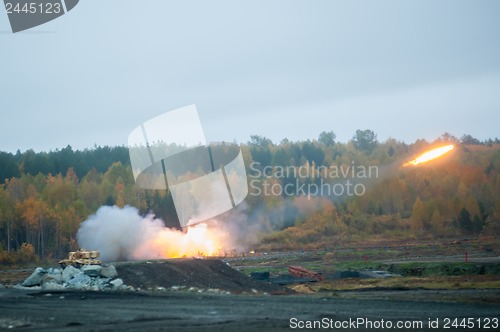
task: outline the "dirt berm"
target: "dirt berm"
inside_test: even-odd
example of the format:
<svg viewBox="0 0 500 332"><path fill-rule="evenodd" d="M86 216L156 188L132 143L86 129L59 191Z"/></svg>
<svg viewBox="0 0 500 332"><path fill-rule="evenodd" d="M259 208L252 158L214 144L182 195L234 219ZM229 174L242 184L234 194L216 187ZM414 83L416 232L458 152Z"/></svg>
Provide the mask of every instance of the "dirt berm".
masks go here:
<svg viewBox="0 0 500 332"><path fill-rule="evenodd" d="M176 286L194 287L201 289L217 289L230 292L235 294L256 292L267 293L276 295L294 293L290 289L264 282L254 280L233 268L223 261L218 259L172 259L168 260L141 261L129 262L121 262L115 263L119 278L127 285L144 290L150 289L154 290L162 287L167 289Z"/></svg>

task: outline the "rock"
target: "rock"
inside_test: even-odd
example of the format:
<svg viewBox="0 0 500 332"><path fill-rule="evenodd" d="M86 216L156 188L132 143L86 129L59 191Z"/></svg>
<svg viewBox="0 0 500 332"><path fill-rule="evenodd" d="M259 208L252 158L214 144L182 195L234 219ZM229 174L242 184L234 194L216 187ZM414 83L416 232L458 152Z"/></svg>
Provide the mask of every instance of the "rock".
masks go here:
<svg viewBox="0 0 500 332"><path fill-rule="evenodd" d="M96 277L100 275L100 271L102 270L102 266L100 265L83 265L80 270L85 274L92 277Z"/></svg>
<svg viewBox="0 0 500 332"><path fill-rule="evenodd" d="M67 283L68 282L76 276L82 274L83 274L83 272L76 268L70 265L69 265L63 270L62 275L62 277L63 281Z"/></svg>
<svg viewBox="0 0 500 332"><path fill-rule="evenodd" d="M123 285L124 284L122 279L118 278L118 279L113 280L109 283L115 288L117 288Z"/></svg>
<svg viewBox="0 0 500 332"><path fill-rule="evenodd" d="M86 275L81 272L75 276L67 282L68 287L79 289L84 289L88 288L91 284L92 278L87 275Z"/></svg>
<svg viewBox="0 0 500 332"><path fill-rule="evenodd" d="M50 274L60 274L62 273L62 269L56 268L49 268L48 270L47 268L47 273Z"/></svg>
<svg viewBox="0 0 500 332"><path fill-rule="evenodd" d="M61 273L57 274L53 274L49 273L45 275L44 275L41 281L41 285L43 286L44 284L49 283L62 284L63 280L63 277Z"/></svg>
<svg viewBox="0 0 500 332"><path fill-rule="evenodd" d="M108 266L104 266L100 271L100 275L103 277L113 279L111 278L116 278L118 274L114 265L110 265Z"/></svg>
<svg viewBox="0 0 500 332"><path fill-rule="evenodd" d="M101 290L109 287L110 285L110 279L108 278L101 278L97 277L99 278L93 278L92 283L92 285L98 287L99 290Z"/></svg>
<svg viewBox="0 0 500 332"><path fill-rule="evenodd" d="M28 287L37 286L41 284L42 279L47 272L43 268L39 267L37 267L30 277L28 277L22 284L22 286Z"/></svg>
<svg viewBox="0 0 500 332"><path fill-rule="evenodd" d="M53 282L44 282L41 287L41 290L49 290L47 291L62 290L66 288L61 284L60 284Z"/></svg>

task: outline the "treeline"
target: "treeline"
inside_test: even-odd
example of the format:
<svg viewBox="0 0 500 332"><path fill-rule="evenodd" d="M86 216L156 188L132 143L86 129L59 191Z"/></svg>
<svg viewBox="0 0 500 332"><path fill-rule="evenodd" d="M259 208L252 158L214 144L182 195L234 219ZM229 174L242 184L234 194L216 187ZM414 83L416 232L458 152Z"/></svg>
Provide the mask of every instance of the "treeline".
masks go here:
<svg viewBox="0 0 500 332"><path fill-rule="evenodd" d="M105 173L114 162L120 162L124 165L130 164L128 149L123 146L114 147L104 146L105 147L96 146L92 149L78 150L74 151L70 145L69 145L63 149L47 152L37 152L30 150L21 153L19 150L14 154L0 151L0 182L2 183L7 179L14 177L19 177L23 174L27 174L36 175L40 173L45 175L52 174L65 174L70 167L80 179L93 169L101 173Z"/></svg>
<svg viewBox="0 0 500 332"><path fill-rule="evenodd" d="M359 129L348 143L337 142L334 132L322 132L316 140L292 142L285 139L278 144L262 136L252 136L249 142L242 147L250 181L255 181L245 202L229 216L245 239L257 240L254 234L271 234L260 238L265 248L294 248L306 246L327 246L339 241L355 240L367 237L438 237L485 234L500 234L500 147L498 139L481 142L469 136L459 139L447 134L432 144L422 140L409 145L392 139L379 143L374 131ZM102 205L135 205L143 215L152 212L167 222L167 226L179 226L170 194L165 191L143 190L136 186L132 175L127 147L102 147L76 152L69 146L61 150L49 152L0 153L0 264L21 261L33 253L42 258L60 258L78 246L75 237L80 223ZM459 148L444 160L421 167L399 169L401 163L428 148L445 142L455 143ZM319 175L315 170L345 169L350 166L377 166L380 173L375 177L361 177L359 173L336 177ZM304 185L309 187L344 184L348 181L362 185L367 189L360 195L349 195L345 192L319 192L312 190L298 190ZM281 169L293 166L295 170L308 171L307 176L275 173ZM263 192L266 184L275 191Z"/></svg>
<svg viewBox="0 0 500 332"><path fill-rule="evenodd" d="M488 236L500 235L500 141L496 139L480 141L467 134L459 139L446 133L434 142L419 140L410 145L390 139L380 143L372 130L358 130L348 143L335 142L335 134L331 132L322 132L317 140L301 142L290 142L286 140L276 144L262 136L253 136L248 146L250 152L247 163L253 166L248 173L252 178L252 171L259 176L257 185L249 187L262 194L257 197L248 196L249 211L256 210L256 214L249 213L251 223L266 226L260 228L267 235L260 239L261 248L266 250L328 247L347 241L425 239ZM417 167L400 167L427 149L454 143L455 149L448 155ZM378 174L368 174L374 165ZM349 180L352 189L350 195L347 191ZM355 188L356 183L361 188L356 195Z"/></svg>
<svg viewBox="0 0 500 332"><path fill-rule="evenodd" d="M79 179L71 166L63 176L60 172L56 175L39 173L35 175L21 173L21 177L15 177L5 180L4 184L0 186L0 250L11 252L23 247L24 243L32 245L37 255L42 258L53 257L59 258L65 256L67 252L78 248L75 237L81 222L103 205L117 205L122 207L128 204L138 207L142 213L146 214L153 211L167 220L175 220L175 213L170 195L157 191L142 190L135 185L130 166L125 166L120 161L111 164L103 174L92 168L85 176Z"/></svg>

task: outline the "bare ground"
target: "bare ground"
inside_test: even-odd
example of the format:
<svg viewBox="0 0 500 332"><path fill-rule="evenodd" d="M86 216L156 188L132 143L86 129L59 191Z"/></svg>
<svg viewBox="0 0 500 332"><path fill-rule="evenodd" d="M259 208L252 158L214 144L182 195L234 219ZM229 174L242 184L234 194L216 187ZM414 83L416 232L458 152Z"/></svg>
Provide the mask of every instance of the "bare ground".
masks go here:
<svg viewBox="0 0 500 332"><path fill-rule="evenodd" d="M407 294L410 298L401 298L402 293L395 291L385 291L381 295L375 292L365 293L365 298L322 297L318 296L213 295L189 293L90 292L66 292L48 293L13 290L1 290L0 295L0 329L13 328L20 331L206 331L290 331L290 319L294 317L303 320L318 320L326 317L338 321L361 318L372 320L406 321L415 320L422 321L425 326L411 331L426 331L426 325L429 319L440 318L442 323L445 317L460 318L469 318L498 317L500 306L496 305L469 303L448 303L430 300L428 294L419 293L422 299L412 298L416 294ZM396 292L400 298L396 299L391 298ZM359 327L358 331L367 330Z"/></svg>
<svg viewBox="0 0 500 332"><path fill-rule="evenodd" d="M226 291L230 292L234 294L247 293L289 294L294 293L287 288L276 285L254 281L244 274L234 269L222 260L216 259L175 259L173 260L163 260L119 263L115 264L120 278L128 285L144 290L154 290L160 287L165 288L178 287L183 286L188 288L193 287L200 289L208 289Z"/></svg>
<svg viewBox="0 0 500 332"><path fill-rule="evenodd" d="M252 280L246 275L234 269L273 268L283 269L289 264L308 264L312 267L329 267L343 260L364 257L404 262L434 259L434 255L427 255L420 249L410 252L394 248L385 248L381 254L377 249L361 253L349 250L339 252L331 259L325 254L297 252L228 259L230 266L224 261L212 259L199 260L189 259L116 263L119 276L124 282L141 291L107 292L84 292L80 291L44 292L0 287L0 330L11 329L22 331L231 331L290 331L290 318L302 320L317 320L325 318L341 321L362 318L374 321L420 321L423 325L410 331L437 331L427 327L429 319L439 318L441 327L445 318L500 318L500 290L496 286L499 275L441 278L446 281L461 286L454 289L426 289L416 282L422 282L424 278L417 278L415 282L408 278L401 278L404 287L370 285L374 287L350 287L357 284L357 280L337 281L327 284L301 285L295 289L311 294L299 294L282 287ZM22 282L34 269L0 270L0 283L13 285ZM498 262L497 252L488 251L472 259L488 259L488 263ZM460 289L464 283L471 282L472 288L480 281L487 286L474 289ZM356 331L368 330L361 325Z"/></svg>

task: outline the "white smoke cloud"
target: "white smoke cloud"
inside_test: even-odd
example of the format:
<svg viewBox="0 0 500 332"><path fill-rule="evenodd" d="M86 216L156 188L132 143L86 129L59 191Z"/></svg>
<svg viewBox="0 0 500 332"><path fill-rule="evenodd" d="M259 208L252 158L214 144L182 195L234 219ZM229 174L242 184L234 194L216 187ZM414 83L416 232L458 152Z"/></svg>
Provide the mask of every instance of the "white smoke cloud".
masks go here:
<svg viewBox="0 0 500 332"><path fill-rule="evenodd" d="M77 234L77 240L80 247L90 250L100 250L102 261L108 261L146 259L157 259L162 258L218 254L227 243L228 235L216 227L209 227L205 224L201 224L189 229L187 233L178 230L165 227L163 221L151 215L142 218L135 207L127 206L123 208L106 206L102 206L81 224Z"/></svg>

